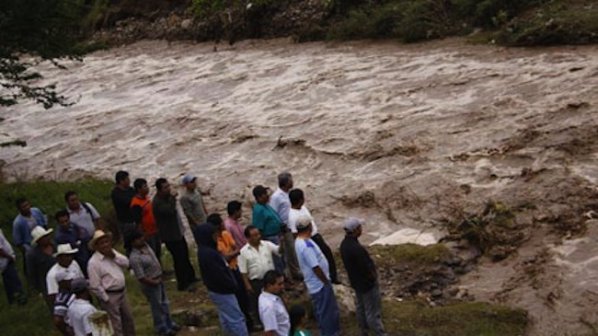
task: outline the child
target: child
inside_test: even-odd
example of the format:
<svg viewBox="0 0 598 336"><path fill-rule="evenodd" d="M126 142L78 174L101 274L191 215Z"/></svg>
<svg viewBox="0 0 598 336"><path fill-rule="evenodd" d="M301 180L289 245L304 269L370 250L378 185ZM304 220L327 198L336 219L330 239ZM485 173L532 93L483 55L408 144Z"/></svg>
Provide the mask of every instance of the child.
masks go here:
<svg viewBox="0 0 598 336"><path fill-rule="evenodd" d="M291 307L289 314L290 316L291 331L290 336L311 336L312 334L304 328L303 322L306 315L306 311L301 305L295 305Z"/></svg>

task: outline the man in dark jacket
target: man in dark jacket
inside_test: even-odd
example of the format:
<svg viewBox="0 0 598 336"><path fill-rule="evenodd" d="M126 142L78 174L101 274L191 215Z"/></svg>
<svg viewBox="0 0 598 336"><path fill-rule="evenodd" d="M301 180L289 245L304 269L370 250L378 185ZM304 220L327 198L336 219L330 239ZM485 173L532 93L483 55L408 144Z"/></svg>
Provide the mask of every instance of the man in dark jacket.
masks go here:
<svg viewBox="0 0 598 336"><path fill-rule="evenodd" d="M182 222L176 207L176 197L172 195L170 185L165 178L158 178L155 184L157 192L152 201L153 212L160 240L165 243L166 247L171 254L174 262L174 267L177 284L178 291L193 290L193 283L197 281L195 275L195 271L189 260L188 247L183 232Z"/></svg>
<svg viewBox="0 0 598 336"><path fill-rule="evenodd" d="M370 329L377 336L386 336L381 319L381 301L377 277L377 273L375 265L366 249L359 243L358 239L362 233L363 220L355 218L348 218L344 223L344 228L346 235L340 246L340 250L343 263L349 277L350 283L356 294L356 306L358 323L361 330L361 335L368 335Z"/></svg>
<svg viewBox="0 0 598 336"><path fill-rule="evenodd" d="M221 326L226 335L243 336L247 336L248 332L243 312L241 310L235 295L237 288L240 284L237 283L225 259L217 250L217 232L212 224L203 224L198 226L194 230L194 234L195 238L198 243L198 260L200 260L200 269L203 281L207 288L209 297L217 307Z"/></svg>
<svg viewBox="0 0 598 336"><path fill-rule="evenodd" d="M123 241L131 232L135 230L135 225L130 210L131 199L135 196L135 191L131 186L129 173L125 171L118 171L115 176L115 180L116 184L111 193L111 197L114 209L116 213L118 224L118 229Z"/></svg>

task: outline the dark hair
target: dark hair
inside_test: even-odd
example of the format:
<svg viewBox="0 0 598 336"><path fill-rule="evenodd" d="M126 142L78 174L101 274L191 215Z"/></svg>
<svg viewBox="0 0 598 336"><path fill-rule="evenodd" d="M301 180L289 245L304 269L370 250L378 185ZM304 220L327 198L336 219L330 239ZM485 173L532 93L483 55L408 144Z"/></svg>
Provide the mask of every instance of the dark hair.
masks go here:
<svg viewBox="0 0 598 336"><path fill-rule="evenodd" d="M292 179L292 175L288 172L283 172L278 175L278 186L281 188L287 185Z"/></svg>
<svg viewBox="0 0 598 336"><path fill-rule="evenodd" d="M306 315L306 310L300 305L293 305L290 309L289 311L291 334L294 334L297 328L300 324L303 319Z"/></svg>
<svg viewBox="0 0 598 336"><path fill-rule="evenodd" d="M16 205L17 209L20 209L20 206L24 203L28 201L26 198L18 198L15 202L15 207Z"/></svg>
<svg viewBox="0 0 598 336"><path fill-rule="evenodd" d="M289 198L292 205L296 205L300 203L300 202L304 200L304 194L302 190L300 189L292 189L289 193Z"/></svg>
<svg viewBox="0 0 598 336"><path fill-rule="evenodd" d="M117 184L124 180L128 177L129 177L129 173L127 171L119 170L115 175L115 180Z"/></svg>
<svg viewBox="0 0 598 336"><path fill-rule="evenodd" d="M143 186L147 185L147 181L145 179L139 178L135 180L133 184L134 186L135 191L139 191Z"/></svg>
<svg viewBox="0 0 598 336"><path fill-rule="evenodd" d="M230 201L227 205L227 212L230 217L232 215L241 209L242 205L242 203L238 201L234 200L232 201Z"/></svg>
<svg viewBox="0 0 598 336"><path fill-rule="evenodd" d="M267 189L263 186L262 185L258 185L252 189L254 190L252 191L253 195L256 199L257 201L257 198L267 193Z"/></svg>
<svg viewBox="0 0 598 336"><path fill-rule="evenodd" d="M209 223L217 227L219 227L222 225L223 221L219 213L213 213L209 215L208 216L206 220Z"/></svg>
<svg viewBox="0 0 598 336"><path fill-rule="evenodd" d="M71 191L67 191L64 196L64 200L68 202L68 200L71 196L76 195L78 194L74 191L70 190Z"/></svg>
<svg viewBox="0 0 598 336"><path fill-rule="evenodd" d="M162 187L163 184L167 183L167 179L163 178L158 178L155 183L155 187L156 187L158 191L161 191Z"/></svg>
<svg viewBox="0 0 598 336"><path fill-rule="evenodd" d="M249 225L245 228L244 232L244 236L247 238L249 238L251 230L256 229L258 228L252 225Z"/></svg>
<svg viewBox="0 0 598 336"><path fill-rule="evenodd" d="M69 211L67 211L63 209L56 212L54 216L55 220L58 221L60 217L61 218L66 216L68 217L70 216L68 212Z"/></svg>
<svg viewBox="0 0 598 336"><path fill-rule="evenodd" d="M266 272L263 278L263 284L264 288L269 285L271 285L275 284L277 279L284 276L281 273L275 270L270 270Z"/></svg>

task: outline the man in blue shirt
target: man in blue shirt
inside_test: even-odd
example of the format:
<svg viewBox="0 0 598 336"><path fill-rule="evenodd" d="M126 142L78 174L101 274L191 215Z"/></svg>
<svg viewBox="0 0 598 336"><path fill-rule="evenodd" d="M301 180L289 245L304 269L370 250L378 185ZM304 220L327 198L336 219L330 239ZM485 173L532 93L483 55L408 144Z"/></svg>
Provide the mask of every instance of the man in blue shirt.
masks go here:
<svg viewBox="0 0 598 336"><path fill-rule="evenodd" d="M78 264L85 275L87 275L87 266L88 262L91 257L91 252L89 251L88 244L89 240L85 229L70 221L70 216L68 210L60 210L55 214L55 218L58 225L57 226L54 239L57 246L63 244L70 244L72 248L76 248L79 250L75 255L75 259Z"/></svg>
<svg viewBox="0 0 598 336"><path fill-rule="evenodd" d="M32 207L29 201L25 198L21 198L16 201L16 206L19 212L19 213L14 220L13 225L13 242L22 253L24 261L27 253L31 248L32 237L31 232L37 225L47 229L47 218L38 208ZM24 266L25 273L27 273L26 262Z"/></svg>
<svg viewBox="0 0 598 336"><path fill-rule="evenodd" d="M298 259L299 265L303 274L305 285L311 297L315 315L320 329L320 335L325 336L336 336L340 334L339 310L330 279L328 262L318 246L311 238L312 229L311 218L304 216L299 218L297 225L297 236L295 242L295 248Z"/></svg>
<svg viewBox="0 0 598 336"><path fill-rule="evenodd" d="M252 218L252 225L258 228L262 236L262 239L267 240L277 245L280 245L281 236L283 231L284 225L276 211L268 204L269 198L268 189L258 184L253 190L253 194L255 198L256 202L253 207ZM282 273L284 269L284 265L282 259L278 256L274 256L275 269Z"/></svg>

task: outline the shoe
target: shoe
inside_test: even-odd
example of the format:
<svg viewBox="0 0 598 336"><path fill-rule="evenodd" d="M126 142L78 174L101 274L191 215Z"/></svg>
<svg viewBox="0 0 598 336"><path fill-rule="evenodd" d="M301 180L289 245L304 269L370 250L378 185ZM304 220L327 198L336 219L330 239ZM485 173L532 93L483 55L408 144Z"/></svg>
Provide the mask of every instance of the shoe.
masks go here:
<svg viewBox="0 0 598 336"><path fill-rule="evenodd" d="M330 282L333 284L338 285L342 285L342 282L338 280L334 280Z"/></svg>
<svg viewBox="0 0 598 336"><path fill-rule="evenodd" d="M183 328L177 324L173 324L171 328L173 330L177 332L181 330Z"/></svg>

